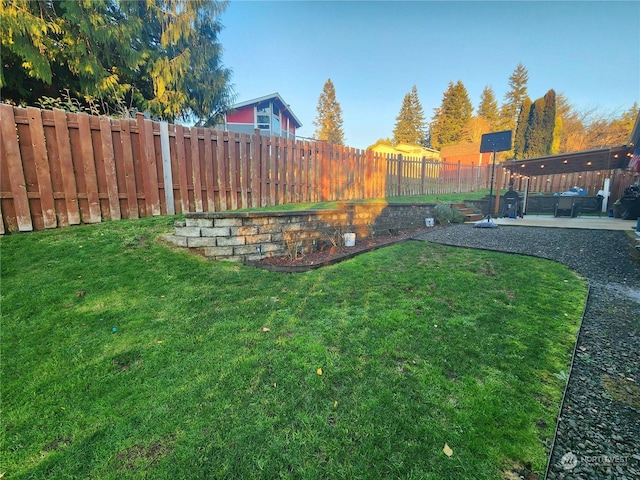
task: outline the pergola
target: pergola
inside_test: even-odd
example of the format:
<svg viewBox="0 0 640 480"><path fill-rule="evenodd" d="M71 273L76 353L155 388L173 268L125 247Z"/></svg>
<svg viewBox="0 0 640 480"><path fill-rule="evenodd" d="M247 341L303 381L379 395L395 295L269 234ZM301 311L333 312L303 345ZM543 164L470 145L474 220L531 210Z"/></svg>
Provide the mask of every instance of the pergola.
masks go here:
<svg viewBox="0 0 640 480"><path fill-rule="evenodd" d="M636 146L640 144L640 110L628 141L625 145L545 156L521 160L510 160L504 162L500 165L513 174L528 177L540 175L563 174L579 172L610 170L623 170L627 168ZM496 207L499 202L500 194L499 189L496 193ZM497 214L497 207L495 213Z"/></svg>
<svg viewBox="0 0 640 480"><path fill-rule="evenodd" d="M523 160L505 161L502 166L513 173L527 176L559 174L578 172L624 169L628 166L633 150L633 145L618 146L539 157Z"/></svg>

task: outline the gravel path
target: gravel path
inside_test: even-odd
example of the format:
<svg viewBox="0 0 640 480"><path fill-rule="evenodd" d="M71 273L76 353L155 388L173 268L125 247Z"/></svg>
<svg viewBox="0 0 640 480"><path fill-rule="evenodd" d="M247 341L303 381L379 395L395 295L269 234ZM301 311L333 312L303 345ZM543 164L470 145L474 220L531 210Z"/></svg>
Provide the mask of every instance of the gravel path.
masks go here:
<svg viewBox="0 0 640 480"><path fill-rule="evenodd" d="M577 342L573 365L559 418L556 435L546 479L596 480L607 479L640 479L640 268L629 259L629 240L623 231L586 230L528 227L473 228L470 223L432 230L418 238L443 244L531 255L559 261L588 279L590 290Z"/></svg>

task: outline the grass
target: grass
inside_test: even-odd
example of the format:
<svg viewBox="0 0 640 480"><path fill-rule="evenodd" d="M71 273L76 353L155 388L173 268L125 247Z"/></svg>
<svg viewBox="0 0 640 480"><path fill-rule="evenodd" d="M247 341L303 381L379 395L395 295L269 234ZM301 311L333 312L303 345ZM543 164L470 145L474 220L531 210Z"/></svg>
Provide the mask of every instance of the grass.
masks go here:
<svg viewBox="0 0 640 480"><path fill-rule="evenodd" d="M357 203L375 203L379 202L398 203L436 203L440 202L451 203L461 203L465 200L481 199L489 193L489 189L467 193L437 194L410 196L397 196L381 199L353 200ZM261 208L251 208L236 210L240 212L250 212L267 210L272 211L318 210L327 209L333 209L337 208L339 202L335 201L329 202L299 203L285 204Z"/></svg>
<svg viewBox="0 0 640 480"><path fill-rule="evenodd" d="M10 479L224 479L324 478L329 479L501 479L502 473L530 463L535 471L543 472L586 294L585 282L559 264L541 259L454 248L412 241L365 254L340 264L299 275L278 274L231 263L212 263L156 241L158 235L171 229L172 218L155 218L6 236L1 239L2 351L1 474ZM442 452L446 442L454 452L450 458Z"/></svg>

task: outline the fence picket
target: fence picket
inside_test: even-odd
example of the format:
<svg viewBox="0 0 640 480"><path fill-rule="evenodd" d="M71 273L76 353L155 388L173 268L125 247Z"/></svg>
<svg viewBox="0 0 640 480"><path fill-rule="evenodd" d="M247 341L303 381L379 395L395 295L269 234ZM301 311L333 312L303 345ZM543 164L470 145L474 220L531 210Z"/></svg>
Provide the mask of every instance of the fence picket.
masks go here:
<svg viewBox="0 0 640 480"><path fill-rule="evenodd" d="M53 113L55 126L57 144L64 191L66 214L69 225L75 225L81 222L79 210L77 189L75 179L75 173L73 164L66 112L64 110L54 109Z"/></svg>
<svg viewBox="0 0 640 480"><path fill-rule="evenodd" d="M215 195L214 172L213 146L212 133L210 129L204 129L204 176L206 192L207 206L205 211L212 212L216 211Z"/></svg>
<svg viewBox="0 0 640 480"><path fill-rule="evenodd" d="M176 153L178 165L178 171L179 181L181 213L189 212L188 182L187 169L187 165L185 153L184 131L184 127L180 125L175 125L175 137Z"/></svg>
<svg viewBox="0 0 640 480"><path fill-rule="evenodd" d="M33 227L25 177L23 168L22 159L16 128L13 107L5 104L0 104L0 144L2 148L2 158L6 159L17 226L19 231L32 231Z"/></svg>
<svg viewBox="0 0 640 480"><path fill-rule="evenodd" d="M217 130L216 135L216 154L217 176L217 180L219 188L220 208L223 212L224 211L229 209L227 197L228 193L228 166L227 157L225 154L225 136L223 132Z"/></svg>
<svg viewBox="0 0 640 480"><path fill-rule="evenodd" d="M109 117L100 117L101 145L104 163L105 173L109 203L110 218L113 220L121 219L121 212L119 198L115 160L111 130L111 123Z"/></svg>
<svg viewBox="0 0 640 480"><path fill-rule="evenodd" d="M33 107L28 107L27 112L29 123L29 127L38 182L38 187L42 211L44 228L57 228L57 220L55 212L55 206L49 161L46 145L43 122L41 114L41 110Z"/></svg>
<svg viewBox="0 0 640 480"><path fill-rule="evenodd" d="M134 219L139 218L137 187L136 186L136 175L131 134L131 120L127 119L120 120L120 127L121 131L120 138L123 155L123 161L127 199L127 218Z"/></svg>
<svg viewBox="0 0 640 480"><path fill-rule="evenodd" d="M103 220L100 205L98 181L95 162L95 155L93 147L93 142L90 124L90 116L84 112L77 115L79 139L84 173L89 213L89 223L99 223Z"/></svg>
<svg viewBox="0 0 640 480"><path fill-rule="evenodd" d="M192 127L190 130L190 136L191 156L192 174L194 189L194 204L195 212L203 212L202 187L202 183L201 160L199 144L199 132L200 128L196 127Z"/></svg>

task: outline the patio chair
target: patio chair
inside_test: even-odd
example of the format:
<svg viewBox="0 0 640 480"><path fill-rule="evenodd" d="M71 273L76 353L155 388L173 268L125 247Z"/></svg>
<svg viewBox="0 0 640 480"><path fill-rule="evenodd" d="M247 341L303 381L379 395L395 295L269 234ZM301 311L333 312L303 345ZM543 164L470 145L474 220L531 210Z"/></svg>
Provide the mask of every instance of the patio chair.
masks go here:
<svg viewBox="0 0 640 480"><path fill-rule="evenodd" d="M554 213L554 217L565 216L575 217L577 212L576 213L575 197L571 196L559 196L555 208Z"/></svg>

